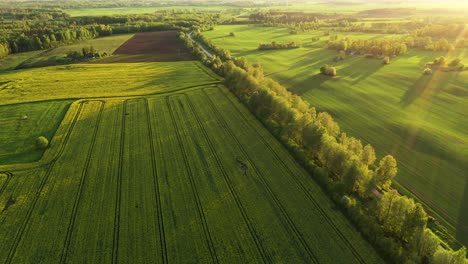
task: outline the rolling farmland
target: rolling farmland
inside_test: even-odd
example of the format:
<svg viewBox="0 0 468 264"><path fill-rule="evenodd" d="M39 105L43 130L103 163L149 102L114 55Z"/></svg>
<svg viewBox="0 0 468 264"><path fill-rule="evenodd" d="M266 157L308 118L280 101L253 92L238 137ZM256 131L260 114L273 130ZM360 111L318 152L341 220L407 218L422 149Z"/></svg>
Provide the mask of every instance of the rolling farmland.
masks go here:
<svg viewBox="0 0 468 264"><path fill-rule="evenodd" d="M219 82L216 76L203 67L201 63L193 61L183 62L149 63L125 63L103 64L79 64L30 69L21 71L1 72L0 95L2 99L1 104L9 104L27 102L73 98L78 99L151 94L165 92L175 89L183 89L199 85Z"/></svg>
<svg viewBox="0 0 468 264"><path fill-rule="evenodd" d="M9 263L28 262L42 263L75 262L188 262L282 262L286 261L314 263L374 263L382 261L301 168L293 160L282 146L222 87L202 86L197 89L147 97L96 99L76 101L71 107L65 118L54 148L49 149L43 156L48 162L29 167L1 166L0 170L10 172L1 176L0 204L7 204L0 215L1 226L0 261Z"/></svg>
<svg viewBox="0 0 468 264"><path fill-rule="evenodd" d="M294 35L288 34L288 29L238 25L234 26L220 26L213 30L202 33L217 45L231 51L233 56L244 56L254 63L258 62L263 66L267 75L281 83L291 91L300 95L320 110L324 110L333 114L343 131L373 145L380 157L390 153L398 160L399 170L396 182L403 192L413 194L428 207L437 218L443 220L455 236L461 241L468 242L468 229L466 222L468 180L466 176L468 158L468 128L466 124L468 71L456 72L440 72L430 76L422 76L422 70L425 64L440 56L446 56L448 60L458 57L463 61L467 61L466 49L458 49L452 53L412 50L404 55L393 58L389 65L383 66L380 59L368 59L363 56L350 56L343 61L332 62L338 52L324 48L327 38L321 30ZM269 43L273 41L282 42L299 41L304 45L299 49L263 51L257 49L259 43ZM325 64L335 65L339 76L331 78L319 74L319 68ZM381 38L390 36L382 34L346 33L340 35L366 39ZM320 37L319 41L313 42L311 37ZM229 37L229 32L235 32L235 37Z"/></svg>

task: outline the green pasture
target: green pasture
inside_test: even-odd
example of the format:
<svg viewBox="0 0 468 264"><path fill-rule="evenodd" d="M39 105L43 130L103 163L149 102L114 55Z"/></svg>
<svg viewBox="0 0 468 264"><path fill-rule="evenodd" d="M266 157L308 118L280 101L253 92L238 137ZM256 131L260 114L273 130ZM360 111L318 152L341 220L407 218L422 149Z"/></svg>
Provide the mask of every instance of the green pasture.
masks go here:
<svg viewBox="0 0 468 264"><path fill-rule="evenodd" d="M21 163L31 162L41 158L43 151L36 148L35 143L37 137L44 136L50 140L60 124L60 122L65 114L71 101L55 101L24 104L4 105L0 106L0 164Z"/></svg>
<svg viewBox="0 0 468 264"><path fill-rule="evenodd" d="M460 57L464 63L468 64L468 57L465 50L459 50L449 54L437 52L410 50L406 55L392 59L389 65L383 66L381 59L369 59L362 56L350 56L346 60L335 63L333 59L338 53L332 50L324 49L324 42L307 44L307 38L316 32L289 36L286 29L257 27L253 26L219 26L215 30L203 33L216 44L231 51L233 56L244 56L252 62L258 62L264 67L266 74L283 84L291 91L300 95L320 110L324 110L333 114L344 132L359 138L365 143L370 143L376 148L379 158L388 153L395 155L399 163L399 172L396 180L398 185L411 192L436 213L439 218L445 219L461 241L468 241L468 228L466 224L468 197L468 179L466 174L468 161L468 125L466 121L468 109L468 71L458 72L436 72L430 76L423 76L422 71L427 63L440 56L451 58ZM259 42L283 41L303 38L305 47L299 49L260 51L255 49ZM319 68L326 63L337 67L338 77L331 78L319 74ZM236 32L236 37L226 37L230 32ZM373 38L377 35L359 34L365 37Z"/></svg>
<svg viewBox="0 0 468 264"><path fill-rule="evenodd" d="M26 168L15 165L0 166L0 171L8 171L12 176L3 180L5 188L0 189L0 207L4 206L0 219L0 261L15 263L47 263L70 262L102 263L149 262L153 263L220 262L250 263L254 262L335 263L383 263L372 248L360 235L308 175L294 160L276 139L223 87L211 85L155 96L81 100L73 103L56 135L55 144L44 154L46 166L36 165Z"/></svg>
<svg viewBox="0 0 468 264"><path fill-rule="evenodd" d="M186 62L148 63L88 64L78 64L39 68L17 71L0 72L0 105L4 104L73 98L75 99L118 96L124 96L150 94L165 92L175 89L185 88L218 81L213 73L209 72L201 63L193 61Z"/></svg>

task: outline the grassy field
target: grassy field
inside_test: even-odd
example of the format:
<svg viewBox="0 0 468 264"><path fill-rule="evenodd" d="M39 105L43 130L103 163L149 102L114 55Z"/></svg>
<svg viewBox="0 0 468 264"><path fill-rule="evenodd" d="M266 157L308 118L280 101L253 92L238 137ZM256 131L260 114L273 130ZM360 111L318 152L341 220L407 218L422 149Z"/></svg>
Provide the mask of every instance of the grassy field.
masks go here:
<svg viewBox="0 0 468 264"><path fill-rule="evenodd" d="M40 56L40 54L44 52L45 51L39 50L41 51L22 52L22 53L11 54L8 56L4 58L0 59L0 71L14 70L15 68L25 61Z"/></svg>
<svg viewBox="0 0 468 264"><path fill-rule="evenodd" d="M6 105L0 106L0 139L0 164L25 163L35 161L41 158L43 151L36 149L35 142L36 138L40 136L44 136L49 139L54 135L69 106L72 101L67 100L63 101L56 101L33 103Z"/></svg>
<svg viewBox="0 0 468 264"><path fill-rule="evenodd" d="M468 243L468 227L466 223L468 198L468 179L466 174L468 161L468 126L466 122L468 86L468 71L453 73L436 73L431 76L421 76L425 64L442 55L450 58L459 57L467 64L468 55L464 49L451 54L411 50L408 54L393 59L389 65L383 66L380 60L354 56L338 63L332 61L337 52L323 48L326 37L322 37L320 42L312 43L307 41L313 36L320 36L320 31L296 35L289 35L287 29L255 27L251 26L219 26L215 30L203 33L216 44L230 50L234 56L245 56L252 62L258 62L263 66L267 74L304 98L319 109L329 111L338 121L344 131L374 145L380 158L387 153L393 154L399 162L399 171L397 182L413 193L451 225L453 231L461 241ZM291 50L256 51L259 42L282 41L302 40L305 47ZM324 64L335 64L339 75L333 79L319 74L319 68ZM365 38L383 37L383 35L360 34ZM229 32L236 32L236 38L228 37Z"/></svg>
<svg viewBox="0 0 468 264"><path fill-rule="evenodd" d="M159 93L208 83L218 82L217 77L212 73L207 71L199 62L188 61L186 62L149 63L89 64L79 64L39 68L17 71L0 72L0 99L0 105L4 104L73 98L77 99L85 98L138 95Z"/></svg>
<svg viewBox="0 0 468 264"><path fill-rule="evenodd" d="M82 100L72 104L51 146L43 156L44 164L27 168L14 165L0 166L0 171L9 171L1 177L0 204L4 207L0 216L0 262L13 263L33 262L38 263L77 262L95 263L118 262L243 262L346 263L378 263L382 261L301 167L297 165L287 152L225 88L212 85L155 96Z"/></svg>
<svg viewBox="0 0 468 264"><path fill-rule="evenodd" d="M81 41L78 41L71 45L61 46L56 48L34 53L29 52L23 54L32 54L32 56L20 56L22 53L11 55L0 61L1 62L5 61L7 64L9 59L12 62L6 65L13 65L15 67L28 68L35 67L52 66L50 65L65 64L60 61L66 61L66 57L68 53L75 51L81 52L82 48L85 47L93 46L98 53L106 53L110 55L128 40L134 36L134 34L124 34L122 35L117 35ZM11 69L11 66L9 67L4 69ZM3 67L0 67L1 71Z"/></svg>

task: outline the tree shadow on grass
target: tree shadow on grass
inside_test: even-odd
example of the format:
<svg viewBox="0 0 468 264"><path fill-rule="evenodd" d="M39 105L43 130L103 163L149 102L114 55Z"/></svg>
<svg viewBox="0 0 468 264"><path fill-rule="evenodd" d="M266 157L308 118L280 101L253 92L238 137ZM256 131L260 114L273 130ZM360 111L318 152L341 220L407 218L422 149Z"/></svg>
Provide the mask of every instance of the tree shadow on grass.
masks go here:
<svg viewBox="0 0 468 264"><path fill-rule="evenodd" d="M338 70L353 80L351 84L354 85L359 83L363 81L371 76L378 71L384 66L380 60L370 59L359 56L353 58L349 58L346 60L352 60L350 64L346 67ZM364 59L364 65L362 62Z"/></svg>
<svg viewBox="0 0 468 264"><path fill-rule="evenodd" d="M427 75L423 75L410 87L408 89L403 96L400 101L400 103L402 107L406 107L412 104L416 99L420 97L426 92L427 92L429 84L432 78L431 79L432 76Z"/></svg>
<svg viewBox="0 0 468 264"><path fill-rule="evenodd" d="M466 177L465 180L466 182L464 190L464 194L460 204L459 216L458 221L456 228L456 239L461 242L465 245L468 245L468 177Z"/></svg>
<svg viewBox="0 0 468 264"><path fill-rule="evenodd" d="M339 77L331 77L318 73L316 74L311 76L307 78L300 82L294 84L294 86L288 85L290 91L298 95L302 95L314 89L317 89L321 87L324 82L331 80Z"/></svg>

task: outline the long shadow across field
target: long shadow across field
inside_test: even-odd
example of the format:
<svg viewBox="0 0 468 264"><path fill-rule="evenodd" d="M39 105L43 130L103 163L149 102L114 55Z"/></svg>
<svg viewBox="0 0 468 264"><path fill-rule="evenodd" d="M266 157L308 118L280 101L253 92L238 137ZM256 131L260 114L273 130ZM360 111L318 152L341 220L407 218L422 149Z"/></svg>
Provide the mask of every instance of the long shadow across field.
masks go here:
<svg viewBox="0 0 468 264"><path fill-rule="evenodd" d="M468 178L467 176L465 180L466 182L464 192L460 207L458 222L456 228L456 238L466 246L468 245Z"/></svg>
<svg viewBox="0 0 468 264"><path fill-rule="evenodd" d="M429 84L433 76L423 75L414 83L414 85L409 88L408 89L402 97L400 101L400 103L402 107L406 107L412 104L415 100L423 95L428 89Z"/></svg>
<svg viewBox="0 0 468 264"><path fill-rule="evenodd" d="M320 88L324 82L328 81L333 77L322 75L324 74L317 73L319 74L312 75L304 80L300 82L293 84L286 84L289 88L289 90L295 94L299 95L303 95L308 92L312 90Z"/></svg>

